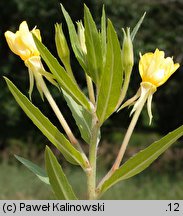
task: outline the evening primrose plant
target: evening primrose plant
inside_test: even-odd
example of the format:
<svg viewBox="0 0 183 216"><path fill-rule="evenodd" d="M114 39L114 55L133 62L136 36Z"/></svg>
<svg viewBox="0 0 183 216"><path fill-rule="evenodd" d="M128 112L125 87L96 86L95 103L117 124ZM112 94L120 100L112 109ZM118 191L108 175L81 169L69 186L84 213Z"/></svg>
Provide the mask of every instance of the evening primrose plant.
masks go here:
<svg viewBox="0 0 183 216"><path fill-rule="evenodd" d="M153 96L158 87L165 83L174 72L179 68L179 64L173 62L173 58L165 57L165 53L157 48L154 52L149 52L144 54L140 54L139 69L140 75L142 79L136 94L124 103L124 100L129 86L134 60L133 40L144 18L145 13L131 32L130 28L122 29L123 35L123 43L120 44L117 34L111 21L107 19L103 8L101 20L101 29L98 30L90 12L86 5L84 8L84 17L83 21L78 21L75 26L69 15L61 4L62 11L67 24L70 38L71 48L85 75L86 79L86 83L88 91L86 95L79 86L75 77L76 72L73 72L70 61L70 49L62 28L62 24L55 24L55 41L57 52L62 64L54 57L42 42L40 31L36 27L30 31L26 20L20 24L19 30L15 33L9 31L5 32L5 37L11 50L22 59L28 69L30 82L29 93L29 98L22 94L14 84L7 78L5 79L9 89L17 102L26 114L44 135L59 151L67 161L73 165L77 165L81 167L87 178L87 199L98 199L112 186L118 182L133 177L145 169L172 144L183 135L183 126L181 126L130 158L124 163L121 163L125 152L136 124L143 108L147 103L147 109L149 117L149 122L151 125L152 117L151 105ZM97 155L102 134L100 131L103 124L113 113L121 112L126 106L133 106L130 115L132 118L117 155L112 166L102 179L97 182ZM51 187L57 199L66 199L70 200L79 199L76 195L56 157L47 145L45 151L45 170L44 170L28 160L18 156L15 157L39 177L39 179ZM54 85L65 99L82 137L77 139L56 103L47 86L47 81ZM65 132L61 133L43 113L33 104L31 98L34 82L43 100L45 97ZM83 149L81 144L84 141L88 146L88 155ZM42 61L47 65L49 72L45 70Z"/></svg>

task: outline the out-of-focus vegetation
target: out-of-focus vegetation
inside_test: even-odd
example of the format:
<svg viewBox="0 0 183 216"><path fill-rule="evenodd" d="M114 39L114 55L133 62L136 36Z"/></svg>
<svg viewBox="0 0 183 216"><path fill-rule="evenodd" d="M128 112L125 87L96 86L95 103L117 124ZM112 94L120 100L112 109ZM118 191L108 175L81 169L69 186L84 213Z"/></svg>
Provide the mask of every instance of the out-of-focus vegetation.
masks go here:
<svg viewBox="0 0 183 216"><path fill-rule="evenodd" d="M183 200L183 174L179 173L173 174L173 175L167 172L152 172L151 168L140 175L139 175L134 178L124 181L111 188L106 194L102 196L102 199L113 199L144 200L148 200L146 199L155 200L166 199L170 200L177 199ZM0 199L40 199L54 199L49 187L44 184L35 176L23 167L17 167L9 165L0 165L1 174L0 183ZM72 170L67 170L67 175L74 188L75 188L82 199L86 199L86 195L84 192L86 187L85 182L85 177L81 171L76 169ZM6 181L6 188L4 185ZM9 175L6 175L8 171Z"/></svg>
<svg viewBox="0 0 183 216"><path fill-rule="evenodd" d="M57 22L63 22L63 28L68 38L67 28L61 12L59 3L62 3L75 21L81 19L83 15L82 13L83 3L87 3L99 27L100 25L99 17L104 3L107 15L113 21L122 43L122 33L121 28L129 26L133 27L146 10L146 17L134 41L135 66L132 75L128 96L133 96L136 92L139 86L140 78L138 71L138 66L139 52L146 52L153 51L157 48L164 50L167 56L174 56L174 61L182 64L183 60L183 1L179 0L102 0L88 0L84 1L78 0L12 0L10 1L0 0L0 70L1 74L0 83L0 162L14 163L13 152L33 160L35 158L38 163L44 160L41 153L48 141L44 139L40 133L19 107L10 93L2 77L4 75L9 77L24 93L28 92L29 83L27 69L21 60L10 51L5 41L4 34L6 30L16 31L21 21L26 20L32 29L36 24L41 31L43 41L48 48L56 55L54 40L54 24ZM164 86L160 87L153 97L153 111L154 117L152 126L148 126L148 118L145 108L137 126L137 132L140 128L143 133L135 134L130 143L131 147L128 152L128 156L130 156L140 149L157 139L164 134L174 129L183 123L183 102L182 98L183 92L183 76L181 67ZM113 193L117 193L116 199L123 197L125 199L182 199L181 194L181 189L178 193L178 186L183 187L180 179L182 176L177 175L174 180L169 176L166 175L161 178L160 176L150 183L145 184L140 191L139 186L145 180L140 177L125 182L113 189ZM18 169L5 165L0 167L0 175L5 177L0 177L0 199L30 199L34 198L43 199L51 198L50 194L44 186L40 187L39 180L31 181L33 175L23 169ZM123 133L129 122L129 116L130 110L126 110L113 116L104 126L102 133L104 138L99 153L98 159L103 166L107 167L112 161L119 146ZM164 158L155 164L160 169L166 164L171 171L177 166L178 171L181 166L183 155L180 142L174 149L167 152ZM49 85L49 87L62 111L75 133L79 138L79 133L68 109L66 104L57 89ZM33 102L40 107L43 112L62 130L47 103L42 101L36 89L33 93ZM83 89L85 87L84 74L72 54L71 61L76 78ZM21 188L26 187L29 181L32 185L35 191L29 190L21 192ZM131 188L131 195L118 193L120 185L122 192L124 192L126 187ZM14 179L7 188L14 190L10 194L2 184ZM149 173L144 175L147 182L153 179ZM165 188L163 192L158 185L164 181ZM154 193L148 192L148 187L153 188ZM40 196L36 197L38 187L40 190ZM110 195L106 193L106 198L111 199ZM12 176L4 175L11 172ZM175 183L176 187L170 187ZM17 189L16 185L22 185ZM167 187L167 195L164 194ZM76 176L81 175L76 172Z"/></svg>

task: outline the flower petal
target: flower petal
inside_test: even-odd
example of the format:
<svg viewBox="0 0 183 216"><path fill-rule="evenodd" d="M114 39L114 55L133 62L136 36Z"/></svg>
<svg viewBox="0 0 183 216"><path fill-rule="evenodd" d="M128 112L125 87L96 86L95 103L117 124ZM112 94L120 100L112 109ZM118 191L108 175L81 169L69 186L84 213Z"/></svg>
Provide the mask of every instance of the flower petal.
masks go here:
<svg viewBox="0 0 183 216"><path fill-rule="evenodd" d="M5 36L8 44L11 50L16 54L20 56L22 60L26 61L27 59L32 57L34 56L38 56L40 55L38 50L37 49L32 36L31 32L30 32L26 21L24 21L20 24L19 29L15 34L9 31L5 32ZM40 30L34 28L32 31L38 38L39 39L41 40Z"/></svg>
<svg viewBox="0 0 183 216"><path fill-rule="evenodd" d="M173 59L169 57L165 58L165 54L164 52L159 50L160 49L156 49L154 53L147 53L142 56L141 57L139 63L139 71L143 82L147 82L151 83L157 87L165 83L170 76L177 70L180 65L178 64L174 64Z"/></svg>
<svg viewBox="0 0 183 216"><path fill-rule="evenodd" d="M5 33L5 37L9 47L10 47L11 51L18 55L19 55L19 54L15 46L15 39L16 37L14 33L10 31L6 31Z"/></svg>

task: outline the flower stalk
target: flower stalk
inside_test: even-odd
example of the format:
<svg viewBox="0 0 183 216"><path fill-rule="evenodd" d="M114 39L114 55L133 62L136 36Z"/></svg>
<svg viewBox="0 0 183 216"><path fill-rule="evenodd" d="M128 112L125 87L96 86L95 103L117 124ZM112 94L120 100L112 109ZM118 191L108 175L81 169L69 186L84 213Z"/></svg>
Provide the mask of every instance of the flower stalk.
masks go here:
<svg viewBox="0 0 183 216"><path fill-rule="evenodd" d="M76 139L66 121L64 117L61 112L52 96L45 83L42 77L39 73L35 73L36 80L39 81L39 85L40 85L43 92L49 103L58 119L63 128L72 144L74 144L74 145L78 143L77 139Z"/></svg>
<svg viewBox="0 0 183 216"><path fill-rule="evenodd" d="M137 122L143 108L148 96L148 94L146 94L142 100L141 103L138 108L135 112L133 116L130 124L128 128L123 141L121 145L121 147L119 151L116 159L112 167L112 171L114 171L119 168L120 165L122 160L128 144L130 140L132 134Z"/></svg>

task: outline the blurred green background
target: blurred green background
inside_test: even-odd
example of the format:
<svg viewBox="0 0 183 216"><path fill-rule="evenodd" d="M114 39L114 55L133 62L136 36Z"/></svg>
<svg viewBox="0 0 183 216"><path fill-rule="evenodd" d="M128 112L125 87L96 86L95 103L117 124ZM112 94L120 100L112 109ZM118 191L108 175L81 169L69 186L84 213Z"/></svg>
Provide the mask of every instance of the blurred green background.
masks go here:
<svg viewBox="0 0 183 216"><path fill-rule="evenodd" d="M5 41L4 34L6 30L16 31L20 23L25 19L32 29L35 25L41 30L43 42L52 52L56 56L54 37L54 24L57 22L63 22L63 27L68 37L67 28L60 9L59 3L62 3L69 13L74 21L82 19L83 15L83 2L89 7L99 28L102 5L105 5L107 16L112 20L122 43L122 33L121 28L130 26L132 29L140 17L146 10L147 15L135 39L134 44L135 63L132 75L128 97L133 96L136 92L138 88L140 80L138 69L139 52L143 53L153 51L157 48L164 50L167 56L174 56L175 62L183 63L183 0L90 0L86 1L76 0L66 0L62 1L54 0L9 0L11 1L0 0L0 69L1 73L0 88L0 199L53 199L51 191L44 185L42 185L36 177L17 162L12 154L16 154L31 160L44 167L44 157L43 153L45 145L49 143L26 116L16 103L6 86L2 76L6 76L12 80L27 96L28 94L28 74L23 62L10 51ZM165 152L154 164L141 174L114 187L101 198L106 199L183 199L183 157L182 138L173 147ZM183 124L183 75L181 67L171 78L167 83L158 89L153 98L153 124L149 127L146 109L144 109L129 146L126 156L128 158L138 151L177 127ZM113 161L121 143L125 130L129 123L129 116L130 110L126 110L114 115L108 120L102 129L102 139L99 149L98 158L99 168L98 166L99 177L109 168ZM86 198L85 191L85 177L81 174L81 170L68 165L55 150L68 176L82 198ZM80 137L71 114L59 92L51 86L49 87L62 111L78 138ZM36 90L33 93L33 101L52 121L56 126L60 127L55 117L45 100L43 104ZM71 62L76 78L83 89L85 88L84 74L73 56ZM87 146L83 145L83 147L87 150Z"/></svg>

